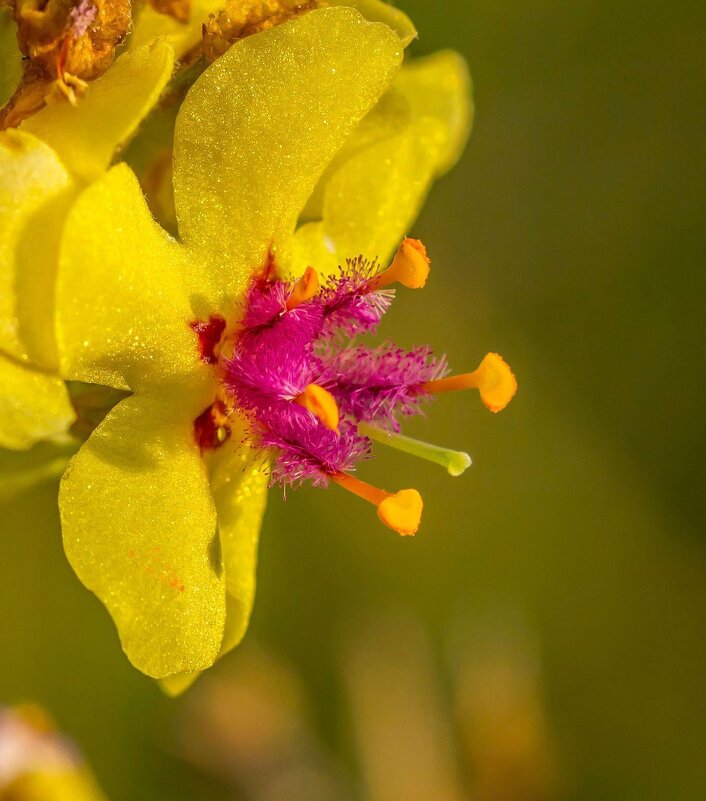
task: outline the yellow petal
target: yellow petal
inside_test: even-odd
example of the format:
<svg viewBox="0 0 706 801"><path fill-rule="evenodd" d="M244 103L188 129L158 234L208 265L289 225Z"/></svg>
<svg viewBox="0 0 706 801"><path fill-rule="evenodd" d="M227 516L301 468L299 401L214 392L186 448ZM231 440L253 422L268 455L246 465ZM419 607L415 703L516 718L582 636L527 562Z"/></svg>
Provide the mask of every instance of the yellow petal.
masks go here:
<svg viewBox="0 0 706 801"><path fill-rule="evenodd" d="M22 72L22 56L17 44L17 27L12 17L12 13L10 7L0 7L0 106L4 105L10 98L14 92L20 80Z"/></svg>
<svg viewBox="0 0 706 801"><path fill-rule="evenodd" d="M419 120L429 126L425 131L424 137L430 150L435 153L435 175L440 175L449 170L460 157L469 135L473 119L472 86L466 62L459 54L452 51L440 51L432 55L409 62L399 74L394 86L409 103L415 120Z"/></svg>
<svg viewBox="0 0 706 801"><path fill-rule="evenodd" d="M178 115L175 134L174 186L179 230L184 243L209 254L214 297L223 306L240 293L251 274L262 266L271 247L280 262L287 262L286 249L298 216L322 171L353 129L387 87L399 65L403 50L398 36L384 24L367 22L351 8L324 8L237 42L205 71L190 90Z"/></svg>
<svg viewBox="0 0 706 801"><path fill-rule="evenodd" d="M227 601L225 631L219 657L236 647L245 635L249 622L255 595L257 554L259 534L266 503L268 480L267 472L261 460L255 461L253 453L246 447L239 444L243 437L233 432L231 441L219 451L215 452L211 483L217 510L219 531L227 588ZM161 682L163 689L170 695L178 695L189 687L198 677L199 673L186 673L169 677Z"/></svg>
<svg viewBox="0 0 706 801"><path fill-rule="evenodd" d="M229 651L240 642L246 631L249 621L255 594L257 553L259 534L265 509L268 483L268 474L261 460L245 446L239 446L232 454L224 453L212 475L211 483L218 515L218 522L229 603L226 627L221 653Z"/></svg>
<svg viewBox="0 0 706 801"><path fill-rule="evenodd" d="M190 18L187 23L183 23L166 14L159 13L149 5L143 6L138 12L128 47L133 50L151 41L157 37L162 37L171 44L174 49L176 58L180 59L185 53L201 42L202 36L202 26L211 13L215 13L224 6L222 0L192 0Z"/></svg>
<svg viewBox="0 0 706 801"><path fill-rule="evenodd" d="M70 463L62 481L59 498L64 545L68 559L82 582L103 601L115 621L124 651L135 667L155 678L208 667L215 660L221 646L225 617L225 581L216 532L216 514L203 461L192 438L192 421L175 404L179 393L163 386L159 395L129 397L114 408Z"/></svg>
<svg viewBox="0 0 706 801"><path fill-rule="evenodd" d="M52 147L71 171L85 181L91 181L100 175L110 163L117 148L134 133L140 123L157 101L172 72L174 61L174 51L169 43L159 40L119 57L107 72L91 83L85 95L78 104L60 103L49 105L21 124L21 129L33 133Z"/></svg>
<svg viewBox="0 0 706 801"><path fill-rule="evenodd" d="M457 54L444 52L420 60L402 69L390 92L362 124L341 155L327 172L312 200L320 200L322 220L305 224L297 231L294 248L295 275L310 264L321 272L331 272L348 257L360 254L386 261L409 230L416 217L433 180L450 166L458 156L467 138L471 120L470 85L465 64ZM315 212L316 205L313 201L306 210L310 218Z"/></svg>
<svg viewBox="0 0 706 801"><path fill-rule="evenodd" d="M355 8L369 21L383 22L395 31L406 48L417 36L417 32L410 18L402 11L381 0L330 0L330 6L347 6Z"/></svg>
<svg viewBox="0 0 706 801"><path fill-rule="evenodd" d="M23 451L41 440L64 434L74 419L74 413L64 383L57 378L37 371L20 363L0 354L0 447Z"/></svg>
<svg viewBox="0 0 706 801"><path fill-rule="evenodd" d="M66 210L75 193L69 174L51 149L31 135L16 131L0 132L0 349L18 359L27 360L45 368L56 366L56 347L53 329L54 286L59 235Z"/></svg>
<svg viewBox="0 0 706 801"><path fill-rule="evenodd" d="M128 389L154 385L167 377L194 372L193 392L200 391L197 375L209 376L199 361L196 336L188 325L194 318L189 299L191 291L184 249L156 224L149 213L136 178L126 165L120 164L87 189L73 206L67 219L62 244L56 294L57 304L57 332L61 357L61 374L64 378Z"/></svg>

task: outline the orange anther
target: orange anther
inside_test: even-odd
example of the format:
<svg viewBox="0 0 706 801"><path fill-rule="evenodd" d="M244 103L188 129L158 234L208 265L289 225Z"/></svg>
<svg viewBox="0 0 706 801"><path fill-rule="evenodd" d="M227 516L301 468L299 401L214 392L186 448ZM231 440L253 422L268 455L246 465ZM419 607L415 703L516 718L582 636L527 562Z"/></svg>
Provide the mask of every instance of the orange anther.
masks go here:
<svg viewBox="0 0 706 801"><path fill-rule="evenodd" d="M406 237L400 245L392 262L388 268L376 276L372 278L368 285L370 290L383 289L396 281L408 288L415 289L424 287L430 271L430 263L425 247L421 241Z"/></svg>
<svg viewBox="0 0 706 801"><path fill-rule="evenodd" d="M505 408L517 391L517 381L508 364L496 353L487 353L477 370L470 373L447 377L428 382L422 385L422 389L431 394L438 394L449 391L473 388L478 388L483 403L492 412L498 412Z"/></svg>
<svg viewBox="0 0 706 801"><path fill-rule="evenodd" d="M404 489L387 497L378 505L377 512L379 518L385 525L403 536L415 535L421 522L423 503L420 493L414 489Z"/></svg>
<svg viewBox="0 0 706 801"><path fill-rule="evenodd" d="M339 412L337 404L333 396L327 390L320 386L312 383L306 386L303 392L293 400L315 415L325 427L338 433L339 416Z"/></svg>
<svg viewBox="0 0 706 801"><path fill-rule="evenodd" d="M351 475L344 473L338 473L331 476L331 480L361 498L376 506L379 519L385 525L403 536L415 535L421 522L421 517L423 509L423 500L416 489L405 489L393 494L373 486Z"/></svg>
<svg viewBox="0 0 706 801"><path fill-rule="evenodd" d="M297 281L287 302L286 306L287 310L291 310L314 297L319 288L319 281L317 272L310 266L306 268L303 276Z"/></svg>

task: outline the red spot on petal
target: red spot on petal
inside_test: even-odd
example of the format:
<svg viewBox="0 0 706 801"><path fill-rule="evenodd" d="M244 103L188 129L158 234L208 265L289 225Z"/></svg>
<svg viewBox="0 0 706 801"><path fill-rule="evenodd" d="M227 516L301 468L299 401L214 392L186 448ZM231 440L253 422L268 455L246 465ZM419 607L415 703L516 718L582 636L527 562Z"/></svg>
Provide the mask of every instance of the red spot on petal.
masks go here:
<svg viewBox="0 0 706 801"><path fill-rule="evenodd" d="M227 421L227 410L222 401L218 400L203 411L194 421L194 438L201 451L216 449L225 442L230 435L230 428Z"/></svg>
<svg viewBox="0 0 706 801"><path fill-rule="evenodd" d="M268 283L277 280L277 268L274 255L271 249L269 249L265 261L259 275L259 280Z"/></svg>
<svg viewBox="0 0 706 801"><path fill-rule="evenodd" d="M215 364L217 360L216 348L220 342L221 338L226 327L226 322L224 318L219 315L211 315L207 321L191 321L190 326L196 334L198 338L198 347L200 356L203 361L209 364Z"/></svg>

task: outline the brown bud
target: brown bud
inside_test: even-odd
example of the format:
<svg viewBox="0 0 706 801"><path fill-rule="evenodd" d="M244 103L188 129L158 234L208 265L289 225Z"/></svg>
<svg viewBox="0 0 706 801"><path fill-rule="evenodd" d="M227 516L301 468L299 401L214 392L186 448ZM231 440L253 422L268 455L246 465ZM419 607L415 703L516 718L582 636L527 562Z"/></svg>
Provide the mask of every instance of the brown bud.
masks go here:
<svg viewBox="0 0 706 801"><path fill-rule="evenodd" d="M276 26L290 19L298 17L310 11L327 5L326 0L226 0L224 8L216 15L211 15L204 26L203 51L206 62L210 63L227 51L231 44L242 38Z"/></svg>
<svg viewBox="0 0 706 801"><path fill-rule="evenodd" d="M149 0L149 4L155 11L172 17L179 22L185 23L189 21L191 10L191 0Z"/></svg>
<svg viewBox="0 0 706 801"><path fill-rule="evenodd" d="M0 115L0 128L13 127L49 102L56 100L75 102L89 82L104 73L113 62L116 47L126 35L131 21L130 0L49 0L45 3L34 0L11 0L10 4L18 29L17 33L19 48L25 57L23 77L17 90Z"/></svg>

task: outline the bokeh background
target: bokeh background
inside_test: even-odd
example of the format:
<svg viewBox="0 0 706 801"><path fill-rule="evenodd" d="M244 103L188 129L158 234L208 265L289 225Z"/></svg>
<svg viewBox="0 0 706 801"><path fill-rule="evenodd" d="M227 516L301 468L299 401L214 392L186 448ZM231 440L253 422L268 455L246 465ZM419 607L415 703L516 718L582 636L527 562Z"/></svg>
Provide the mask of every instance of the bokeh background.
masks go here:
<svg viewBox="0 0 706 801"><path fill-rule="evenodd" d="M657 3L628 0L407 0L402 4L422 33L413 53L452 47L466 55L473 71L477 112L474 134L458 168L436 185L413 232L430 247L435 269L425 292L403 294L383 331L406 344L432 342L458 368L474 366L487 350L499 350L516 369L521 391L506 412L491 417L472 396L443 397L411 433L471 452L475 465L461 479L384 451L366 474L384 485L417 485L427 500L424 528L416 539L398 540L337 492L306 489L283 500L273 492L261 542L258 599L248 642L175 702L125 661L107 613L77 582L63 558L54 504L56 487L46 484L0 508L0 698L7 703L30 699L43 703L81 747L109 798L122 801L300 801L359 799L369 801L610 801L691 801L706 797L706 565L703 417L706 170L705 64L706 8L702 2Z"/></svg>

